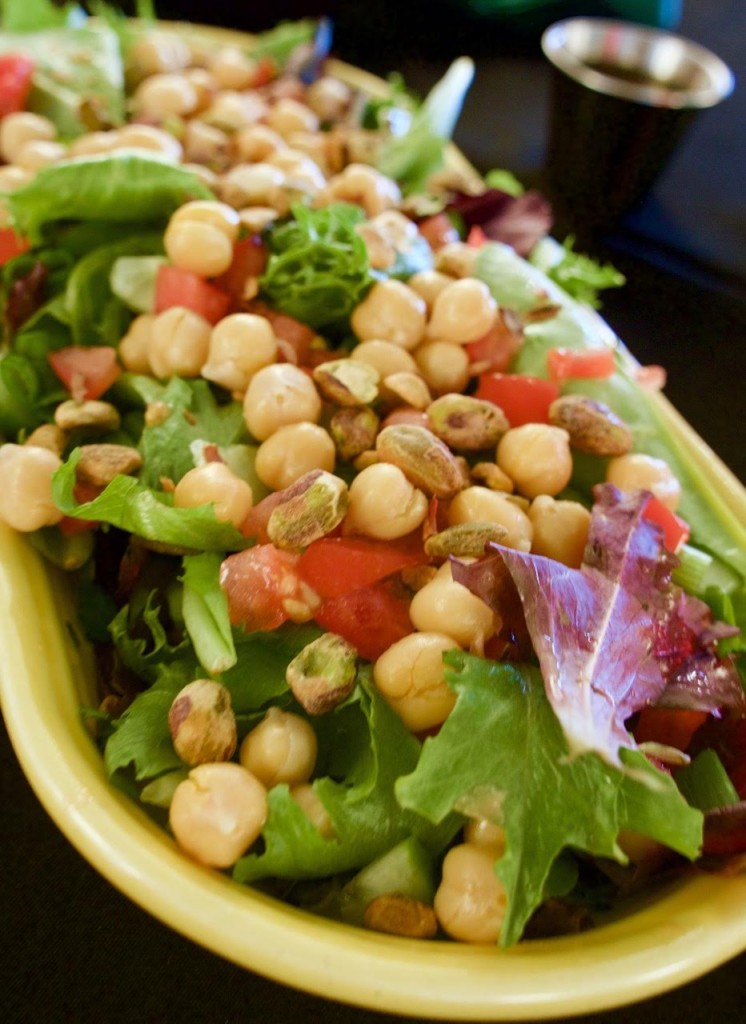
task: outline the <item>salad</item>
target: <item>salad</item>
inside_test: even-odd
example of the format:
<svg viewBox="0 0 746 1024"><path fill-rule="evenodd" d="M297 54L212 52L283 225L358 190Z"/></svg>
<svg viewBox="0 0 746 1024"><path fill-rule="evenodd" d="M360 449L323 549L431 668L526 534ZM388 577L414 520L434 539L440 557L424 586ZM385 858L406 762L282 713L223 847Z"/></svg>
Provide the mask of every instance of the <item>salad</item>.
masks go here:
<svg viewBox="0 0 746 1024"><path fill-rule="evenodd" d="M474 67L460 58L421 104L396 81L381 96L350 85L329 61L330 27L325 21L283 24L244 50L207 33L127 20L101 5L91 19L76 9L35 4L33 17L6 0L1 38L0 245L5 339L0 358L0 519L74 577L80 624L97 657L102 701L82 710L112 780L167 828L186 856L308 910L386 933L503 945L579 929L683 871L716 869L745 851L746 705L743 692L746 530L733 511L711 496L697 465L679 445L644 372L594 311L599 288L622 284L618 274L552 239L549 206L503 171L481 179L446 148Z"/></svg>

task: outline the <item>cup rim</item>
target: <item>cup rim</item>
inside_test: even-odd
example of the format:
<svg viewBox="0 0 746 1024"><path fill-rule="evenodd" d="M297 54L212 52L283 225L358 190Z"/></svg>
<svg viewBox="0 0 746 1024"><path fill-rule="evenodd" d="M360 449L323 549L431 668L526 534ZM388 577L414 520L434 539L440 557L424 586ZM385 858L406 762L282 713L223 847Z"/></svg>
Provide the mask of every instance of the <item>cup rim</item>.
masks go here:
<svg viewBox="0 0 746 1024"><path fill-rule="evenodd" d="M716 105L730 94L735 86L735 76L727 64L711 50L677 33L628 21L590 17L571 17L556 22L547 27L541 36L541 48L546 58L554 67L579 83L596 92L650 106L684 109L700 109ZM700 87L684 89L669 89L663 84L641 84L608 74L585 63L568 45L569 35L573 28L582 25L590 27L598 32L637 36L650 42L672 40L684 47L689 55L707 75L708 83Z"/></svg>

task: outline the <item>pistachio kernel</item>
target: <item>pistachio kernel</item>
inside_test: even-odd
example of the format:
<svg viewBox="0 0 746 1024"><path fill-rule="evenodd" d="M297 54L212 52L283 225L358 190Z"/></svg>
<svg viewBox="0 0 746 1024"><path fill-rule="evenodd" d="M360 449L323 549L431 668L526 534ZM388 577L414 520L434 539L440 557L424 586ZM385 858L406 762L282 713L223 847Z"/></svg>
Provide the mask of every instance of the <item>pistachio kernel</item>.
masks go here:
<svg viewBox="0 0 746 1024"><path fill-rule="evenodd" d="M487 522L473 521L452 526L430 536L424 542L425 553L431 557L445 557L452 555L459 557L481 557L485 552L485 546L491 542L503 544L509 532L503 525Z"/></svg>
<svg viewBox="0 0 746 1024"><path fill-rule="evenodd" d="M471 479L480 483L492 490L507 493L512 493L514 489L514 484L511 478L494 462L485 462L476 462L470 469L470 473Z"/></svg>
<svg viewBox="0 0 746 1024"><path fill-rule="evenodd" d="M363 920L364 926L368 929L388 934L423 939L434 938L438 931L438 921L433 907L417 899L398 893L391 893L376 897L365 908Z"/></svg>
<svg viewBox="0 0 746 1024"><path fill-rule="evenodd" d="M62 430L89 429L104 432L115 430L120 426L120 415L116 407L110 403L98 400L88 400L81 402L71 399L63 402L56 408L54 417L56 425Z"/></svg>
<svg viewBox="0 0 746 1024"><path fill-rule="evenodd" d="M467 451L478 451L494 447L502 436L510 427L509 421L501 409L493 403L470 396L453 393L448 393L438 398L428 406L427 411L430 427L434 434L450 447Z"/></svg>
<svg viewBox="0 0 746 1024"><path fill-rule="evenodd" d="M327 400L343 406L355 406L368 405L375 401L378 396L378 386L381 376L374 367L358 360L348 359L339 359L322 363L313 370L313 379L323 397Z"/></svg>
<svg viewBox="0 0 746 1024"><path fill-rule="evenodd" d="M26 439L24 444L33 447L41 447L49 450L61 457L66 446L67 440L66 434L57 424L45 423L36 428Z"/></svg>
<svg viewBox="0 0 746 1024"><path fill-rule="evenodd" d="M571 447L580 452L606 457L614 457L626 454L631 450L633 442L632 432L626 424L604 403L583 395L569 394L556 399L549 407L549 421L552 425L565 429L569 435Z"/></svg>
<svg viewBox="0 0 746 1024"><path fill-rule="evenodd" d="M431 495L438 497L450 497L465 487L464 475L460 463L446 445L429 430L420 426L409 424L394 424L381 430L376 440L376 451L380 460L398 466L414 486Z"/></svg>
<svg viewBox="0 0 746 1024"><path fill-rule="evenodd" d="M341 459L348 461L355 459L374 445L379 423L379 418L373 410L367 407L343 407L335 412L332 416L329 423L329 432L334 441L337 453Z"/></svg>
<svg viewBox="0 0 746 1024"><path fill-rule="evenodd" d="M120 474L127 475L137 472L142 464L142 458L137 450L125 445L101 443L81 446L79 460L76 467L76 473L78 480L95 486L104 487Z"/></svg>
<svg viewBox="0 0 746 1024"><path fill-rule="evenodd" d="M349 695L355 683L357 651L353 646L336 633L326 633L304 647L289 664L286 671L286 679L296 699L309 714L319 715L330 711Z"/></svg>
<svg viewBox="0 0 746 1024"><path fill-rule="evenodd" d="M267 533L269 540L283 550L298 550L331 532L343 520L348 504L348 485L337 476L325 471L317 472L307 487L275 506L267 522Z"/></svg>
<svg viewBox="0 0 746 1024"><path fill-rule="evenodd" d="M232 708L230 694L226 687L214 680L198 679L184 686L173 700L168 713L168 726L176 753L185 763L191 766L229 760L235 751L237 742L236 722Z"/></svg>
<svg viewBox="0 0 746 1024"><path fill-rule="evenodd" d="M386 376L381 383L381 397L389 404L399 404L403 402L406 406L419 410L425 410L433 400L425 380L418 374L405 371L399 371Z"/></svg>

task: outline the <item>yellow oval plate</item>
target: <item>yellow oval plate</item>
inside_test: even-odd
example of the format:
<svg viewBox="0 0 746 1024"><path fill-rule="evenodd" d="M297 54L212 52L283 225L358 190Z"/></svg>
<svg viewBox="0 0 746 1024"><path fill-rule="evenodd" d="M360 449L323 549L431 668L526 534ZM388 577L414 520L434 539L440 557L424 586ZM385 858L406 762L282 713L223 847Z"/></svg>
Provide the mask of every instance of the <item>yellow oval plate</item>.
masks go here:
<svg viewBox="0 0 746 1024"><path fill-rule="evenodd" d="M58 827L89 862L132 900L177 931L237 964L289 985L329 998L381 1011L452 1020L538 1020L602 1010L658 994L698 977L746 948L746 878L697 874L662 892L626 916L580 935L525 943L510 950L398 939L356 929L301 912L187 860L167 833L158 828L141 809L109 784L100 754L80 719L80 704L95 704L92 666L72 616L66 579L46 567L24 538L0 526L0 700L12 741L29 781ZM746 522L746 493L735 478L669 405L661 399L661 413L733 515ZM370 75L336 64L371 92L383 86ZM237 38L233 32L214 32L216 38Z"/></svg>

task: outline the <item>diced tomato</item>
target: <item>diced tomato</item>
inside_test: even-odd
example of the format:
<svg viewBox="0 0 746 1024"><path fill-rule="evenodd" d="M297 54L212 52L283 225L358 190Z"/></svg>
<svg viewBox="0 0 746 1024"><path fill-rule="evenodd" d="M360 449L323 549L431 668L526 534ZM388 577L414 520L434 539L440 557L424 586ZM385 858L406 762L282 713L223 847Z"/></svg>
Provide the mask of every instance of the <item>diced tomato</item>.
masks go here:
<svg viewBox="0 0 746 1024"><path fill-rule="evenodd" d="M596 349L579 351L566 348L553 348L547 354L547 367L550 379L560 383L567 380L576 379L589 379L606 378L612 376L615 371L615 359L614 352L610 349Z"/></svg>
<svg viewBox="0 0 746 1024"><path fill-rule="evenodd" d="M421 535L415 534L396 541L386 542L354 537L326 537L313 542L301 555L298 570L302 578L323 598L339 597L353 590L368 586L397 572L406 567L422 564L428 560L423 548Z"/></svg>
<svg viewBox="0 0 746 1024"><path fill-rule="evenodd" d="M419 232L425 239L434 251L449 243L459 241L459 233L450 217L444 211L422 220L418 225Z"/></svg>
<svg viewBox="0 0 746 1024"><path fill-rule="evenodd" d="M48 359L53 371L77 401L97 399L107 391L119 377L122 371L117 361L116 349L110 346L71 346L48 353Z"/></svg>
<svg viewBox="0 0 746 1024"><path fill-rule="evenodd" d="M260 235L254 234L241 239L234 244L233 260L228 270L214 280L215 285L237 299L242 299L247 281L253 278L258 278L263 274L266 267L268 256L268 250Z"/></svg>
<svg viewBox="0 0 746 1024"><path fill-rule="evenodd" d="M297 569L300 556L296 553L281 550L270 544L261 544L227 557L221 565L220 582L227 597L231 623L247 630L273 630L290 618L295 618L300 606L306 606L309 616L319 601L299 577Z"/></svg>
<svg viewBox="0 0 746 1024"><path fill-rule="evenodd" d="M659 526L663 532L663 543L666 549L674 553L686 542L690 534L690 526L655 496L650 496L642 514L643 518Z"/></svg>
<svg viewBox="0 0 746 1024"><path fill-rule="evenodd" d="M274 60L269 56L263 56L257 62L256 69L254 73L252 84L252 88L259 88L267 84L277 76L277 66Z"/></svg>
<svg viewBox="0 0 746 1024"><path fill-rule="evenodd" d="M69 536L93 530L98 526L98 521L78 518L71 516L66 516L57 524L62 533ZM93 500L99 496L103 488L82 480L76 480L73 491L75 499L78 504L83 504Z"/></svg>
<svg viewBox="0 0 746 1024"><path fill-rule="evenodd" d="M559 395L558 385L554 382L530 376L496 373L484 373L479 378L475 397L491 401L502 409L512 427L534 422L547 424L549 406Z"/></svg>
<svg viewBox="0 0 746 1024"><path fill-rule="evenodd" d="M338 597L330 598L323 602L314 617L317 623L325 629L340 635L356 648L361 657L373 662L394 643L414 631L409 616L409 600L402 588L398 587L391 581L381 581L370 586L351 591Z"/></svg>
<svg viewBox="0 0 746 1024"><path fill-rule="evenodd" d="M673 747L682 751L687 750L695 733L708 718L708 713L703 711L652 707L646 707L641 710L633 732L637 743L654 742Z"/></svg>
<svg viewBox="0 0 746 1024"><path fill-rule="evenodd" d="M317 337L313 329L307 325L287 315L274 310L259 300L253 300L242 307L247 311L266 317L270 322L276 337L286 344L282 347L282 354L285 360L301 366L308 366L313 364L313 347ZM324 351L324 358L329 358L329 353Z"/></svg>
<svg viewBox="0 0 746 1024"><path fill-rule="evenodd" d="M0 117L24 110L32 84L34 64L30 58L21 54L7 53L0 56Z"/></svg>
<svg viewBox="0 0 746 1024"><path fill-rule="evenodd" d="M30 247L30 242L24 237L17 234L13 228L9 227L0 229L0 266L5 264L17 256L27 251Z"/></svg>
<svg viewBox="0 0 746 1024"><path fill-rule="evenodd" d="M480 225L473 225L470 229L466 240L468 245L475 248L479 248L489 241L488 237L483 229Z"/></svg>
<svg viewBox="0 0 746 1024"><path fill-rule="evenodd" d="M214 325L228 313L232 300L228 293L195 273L165 264L160 266L157 274L155 296L155 312L159 313L175 306L185 307L197 313Z"/></svg>
<svg viewBox="0 0 746 1024"><path fill-rule="evenodd" d="M514 356L523 342L523 334L517 318L511 316L504 311L500 311L494 326L482 338L463 346L469 358L470 369L473 374L480 374L484 372L503 372L507 370Z"/></svg>

